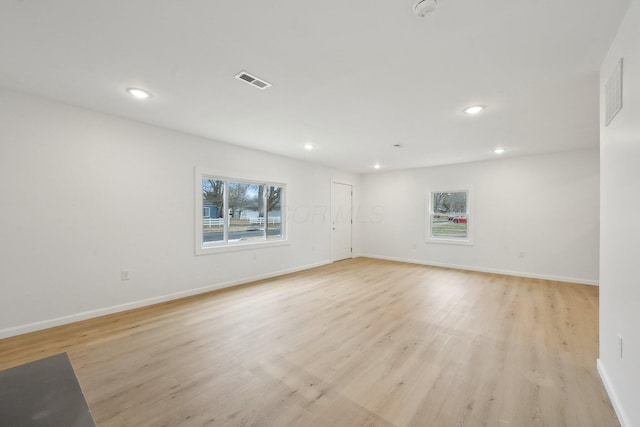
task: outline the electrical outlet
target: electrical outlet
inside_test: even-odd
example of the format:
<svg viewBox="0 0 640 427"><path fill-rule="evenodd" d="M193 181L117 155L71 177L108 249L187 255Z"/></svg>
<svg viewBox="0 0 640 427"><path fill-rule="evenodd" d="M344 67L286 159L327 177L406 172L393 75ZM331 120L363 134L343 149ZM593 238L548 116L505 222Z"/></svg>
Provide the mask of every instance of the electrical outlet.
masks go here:
<svg viewBox="0 0 640 427"><path fill-rule="evenodd" d="M126 269L125 269L121 271L121 279L122 281L126 281L130 280L130 271Z"/></svg>
<svg viewBox="0 0 640 427"><path fill-rule="evenodd" d="M623 358L623 338L621 334L618 334L618 343L619 357L622 358Z"/></svg>

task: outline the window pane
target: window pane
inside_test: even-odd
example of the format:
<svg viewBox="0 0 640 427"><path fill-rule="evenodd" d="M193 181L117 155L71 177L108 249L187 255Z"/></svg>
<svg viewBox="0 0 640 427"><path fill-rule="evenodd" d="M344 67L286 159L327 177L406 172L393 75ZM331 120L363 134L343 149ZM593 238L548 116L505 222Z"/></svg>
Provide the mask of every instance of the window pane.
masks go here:
<svg viewBox="0 0 640 427"><path fill-rule="evenodd" d="M467 194L467 192L434 192L432 195L431 207L432 205L431 219L431 233L432 237L454 238L467 238L468 234Z"/></svg>
<svg viewBox="0 0 640 427"><path fill-rule="evenodd" d="M203 243L224 241L224 181L202 178L202 185L203 209Z"/></svg>
<svg viewBox="0 0 640 427"><path fill-rule="evenodd" d="M282 216L281 205L282 187L274 186L266 186L266 199L267 213L265 221L267 232L267 239L278 239L282 238Z"/></svg>
<svg viewBox="0 0 640 427"><path fill-rule="evenodd" d="M263 186L248 183L236 182L228 182L229 194L228 198L229 216L229 241L234 242L252 240L264 240L265 234L264 218L260 218L264 210L264 205L262 192Z"/></svg>
<svg viewBox="0 0 640 427"><path fill-rule="evenodd" d="M268 246L285 239L282 212L282 208L285 198L286 185L271 185L239 180L231 181L225 178L213 178L215 171L210 175L202 174L196 185L201 185L202 199L198 199L198 206L202 200L201 212L196 222L199 229L201 221L201 239L196 239L196 254L214 253L222 251L228 246L240 245L254 243L258 246L263 243ZM196 194L201 190L196 187Z"/></svg>

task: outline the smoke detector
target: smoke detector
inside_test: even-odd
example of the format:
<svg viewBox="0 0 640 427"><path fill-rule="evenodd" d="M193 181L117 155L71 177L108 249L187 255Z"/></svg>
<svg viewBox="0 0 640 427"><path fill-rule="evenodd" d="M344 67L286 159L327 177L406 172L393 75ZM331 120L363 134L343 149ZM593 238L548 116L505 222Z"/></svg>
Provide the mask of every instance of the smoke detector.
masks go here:
<svg viewBox="0 0 640 427"><path fill-rule="evenodd" d="M421 18L427 17L434 13L438 3L438 0L419 0L414 3L413 10L416 15Z"/></svg>

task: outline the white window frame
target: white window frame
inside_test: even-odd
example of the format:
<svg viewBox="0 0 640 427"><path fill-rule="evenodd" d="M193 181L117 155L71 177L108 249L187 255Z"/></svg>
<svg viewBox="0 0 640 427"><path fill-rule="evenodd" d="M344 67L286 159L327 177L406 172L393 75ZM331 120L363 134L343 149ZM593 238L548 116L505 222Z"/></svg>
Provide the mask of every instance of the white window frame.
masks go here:
<svg viewBox="0 0 640 427"><path fill-rule="evenodd" d="M217 173L200 168L196 168L195 173L195 255L202 255L225 252L288 245L288 223L286 217L287 184L285 183L267 180L240 178L224 174ZM216 242L203 242L203 214L202 179L211 179L223 181L225 182L224 212L226 212L225 221L228 225L228 182L234 182L261 185L282 187L283 190L280 203L281 207L281 227L282 237L277 239L268 239L256 241L248 241L230 242L228 239L228 228L224 227L224 240Z"/></svg>
<svg viewBox="0 0 640 427"><path fill-rule="evenodd" d="M475 217L473 211L473 191L471 187L458 187L453 189L441 188L427 190L426 215L425 214L426 220L425 241L428 243L439 243L459 245L473 245L474 241L473 237L475 221ZM465 215L467 219L467 238L457 238L433 236L432 229L432 216L434 208L433 203L433 193L459 193L463 192L467 193L467 203Z"/></svg>

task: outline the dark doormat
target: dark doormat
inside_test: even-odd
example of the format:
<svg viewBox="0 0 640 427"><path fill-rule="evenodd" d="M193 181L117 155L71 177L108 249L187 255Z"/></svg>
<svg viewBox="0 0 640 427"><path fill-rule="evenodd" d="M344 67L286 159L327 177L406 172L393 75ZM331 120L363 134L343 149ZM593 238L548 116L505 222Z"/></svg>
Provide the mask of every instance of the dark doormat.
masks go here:
<svg viewBox="0 0 640 427"><path fill-rule="evenodd" d="M88 407L66 352L16 367L0 371L0 427L95 427L95 423Z"/></svg>

